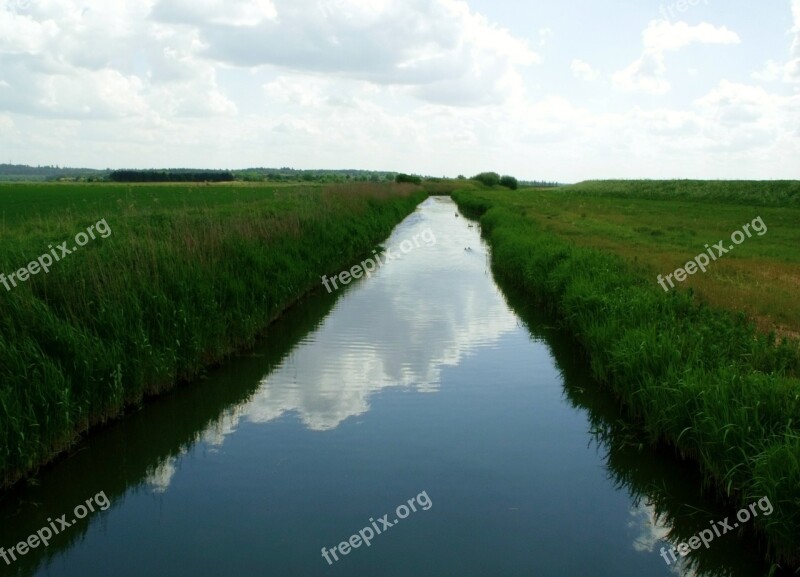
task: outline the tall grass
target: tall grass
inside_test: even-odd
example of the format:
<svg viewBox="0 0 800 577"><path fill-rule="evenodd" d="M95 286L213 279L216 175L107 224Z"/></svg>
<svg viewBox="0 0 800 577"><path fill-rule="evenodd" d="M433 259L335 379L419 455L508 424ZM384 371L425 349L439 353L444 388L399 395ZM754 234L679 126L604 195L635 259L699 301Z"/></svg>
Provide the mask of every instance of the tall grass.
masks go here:
<svg viewBox="0 0 800 577"><path fill-rule="evenodd" d="M744 317L697 304L688 291L674 291L667 295L649 279L642 278L621 258L592 248L577 246L544 231L503 193L464 191L453 194L463 211L478 217L492 247L492 261L497 274L526 292L531 300L557 314L584 349L595 376L621 400L631 418L642 424L646 443L670 443L682 456L698 461L707 481L743 507L766 494L776 508L772 516L755 520L757 529L763 532L776 559L800 564L800 377L800 352L796 343L758 334Z"/></svg>
<svg viewBox="0 0 800 577"><path fill-rule="evenodd" d="M617 399L595 381L587 364L575 362L576 343L574 337L558 327L559 321L540 307L530 303L530 296L497 276L498 281L508 303L520 317L536 340L546 343L561 369L565 399L575 408L586 414L592 439L600 452L610 479L618 489L627 491L639 513L652 515L652 522L667 531L663 538L675 546L685 542L709 527L710 521L733 515L736 511L726 499L716 499L717 493L696 490L704 481L696 463L676 457L673 450L665 443L649 445L641 441L644 437L640 425L628 418ZM711 549L701 549L682 559L683 574L710 577L751 577L755 576L786 577L792 573L790 569L780 570L769 560L764 539L755 533L749 523L740 525L737 536L714 541ZM648 540L637 540L656 556L659 550Z"/></svg>
<svg viewBox="0 0 800 577"><path fill-rule="evenodd" d="M746 204L752 206L800 206L800 181L727 181L681 180L664 181L654 180L630 180L624 181L600 180L583 182L561 189L564 194L586 194L611 196L621 198L638 198L701 201L719 203Z"/></svg>
<svg viewBox="0 0 800 577"><path fill-rule="evenodd" d="M47 251L48 244L62 242L104 217L112 230L110 238L96 240L10 292L0 286L0 484L8 485L47 462L70 445L81 432L120 415L126 407L200 375L204 369L251 343L282 310L319 284L321 275L338 271L375 247L425 196L416 188L365 184L330 187L279 188L103 186L65 187L0 187L0 209L16 216L0 230L0 270L10 274ZM17 201L23 192L33 197L27 212Z"/></svg>
<svg viewBox="0 0 800 577"><path fill-rule="evenodd" d="M646 181L640 190L635 183L609 181L583 184L551 190L522 190L504 193L505 206L512 206L546 231L581 246L600 249L616 254L639 268L638 273L648 277L655 283L659 274L666 276L702 251L705 244L714 244L759 216L768 226L768 233L750 240L713 264L706 273L693 275L680 286L693 290L696 297L712 306L746 312L763 333L773 330L782 335L800 337L800 301L795 297L800 283L800 231L796 225L800 220L800 205L792 206L789 200L768 206L754 205L748 199L767 193L773 183L755 183L753 190L740 188L740 183L731 183L728 190L720 183L698 183L699 187L719 188L731 201L712 201L705 197L676 197L671 193L685 181ZM623 198L614 192L621 185L629 194Z"/></svg>

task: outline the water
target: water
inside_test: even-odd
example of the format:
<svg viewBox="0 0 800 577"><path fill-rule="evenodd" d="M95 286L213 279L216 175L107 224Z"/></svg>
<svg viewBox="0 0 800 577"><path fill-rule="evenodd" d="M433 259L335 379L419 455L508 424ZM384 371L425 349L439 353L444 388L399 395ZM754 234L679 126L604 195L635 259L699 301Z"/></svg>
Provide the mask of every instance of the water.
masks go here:
<svg viewBox="0 0 800 577"><path fill-rule="evenodd" d="M689 556L698 567L682 570L667 565L658 553L667 532L688 537L731 513L700 497L698 474L666 454L640 449L620 423L615 404L598 391L570 341L555 331L511 289L502 294L492 277L485 244L449 199L432 198L396 229L386 246L397 247L416 236L422 241L366 278L330 295L323 291L288 312L253 351L96 434L32 483L0 496L0 544L7 550L64 514L73 522L75 507L98 494L95 511L8 566L0 558L0 575L82 576L375 576L650 576L731 574L751 577L762 572L751 537L730 535ZM367 527L375 534L383 515L393 526L346 554L329 552Z"/></svg>

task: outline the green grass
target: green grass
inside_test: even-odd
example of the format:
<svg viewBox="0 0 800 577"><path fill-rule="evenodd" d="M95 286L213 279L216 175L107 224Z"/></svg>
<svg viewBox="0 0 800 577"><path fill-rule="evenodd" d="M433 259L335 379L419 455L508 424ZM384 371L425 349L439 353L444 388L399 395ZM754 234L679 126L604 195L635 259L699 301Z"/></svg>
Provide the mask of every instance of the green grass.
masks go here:
<svg viewBox="0 0 800 577"><path fill-rule="evenodd" d="M682 254L673 266L660 270L667 273L702 251L703 245L724 230L726 235L757 216L744 198L710 202L706 197L648 201L636 197L634 186L622 197L576 189L555 191L521 191L479 190L455 192L454 197L464 211L480 218L491 247L495 273L530 296L530 300L554 312L582 346L595 376L621 400L630 418L643 426L643 442L671 444L682 456L699 462L707 481L743 507L766 494L776 508L772 516L756 520L756 527L765 535L776 560L800 563L797 528L800 524L800 354L797 342L759 333L745 314L708 306L684 288L667 294L656 284L648 266L621 249L640 243L646 248L634 255L658 248ZM742 245L742 258L753 264L774 258L796 263L797 257L785 243L797 233L780 215L787 207L760 213L770 226L768 235ZM663 236L635 232L634 226L665 229ZM760 240L770 238L774 251L756 246ZM684 227L672 238L667 231L672 225ZM704 224L717 220L708 231Z"/></svg>
<svg viewBox="0 0 800 577"><path fill-rule="evenodd" d="M781 335L800 337L800 301L796 297L800 282L800 206L793 205L790 196L785 198L786 206L752 204L750 199L758 193L769 199L772 190L790 188L790 183L750 183L746 193L735 197L740 183L732 183L730 191L720 190L721 183L706 183L715 195L729 200L711 200L702 183L694 183L694 192L671 197L671 191L689 185L690 183L665 183L645 182L640 192L636 183L589 183L552 190L524 190L504 195L505 202L542 228L577 245L616 253L655 285L657 276L671 273L705 250L705 246L730 238L731 233L760 216L769 228L766 234L747 239L744 243L712 264L706 273L691 276L680 287L691 288L699 300L712 306L743 312L754 321L762 332L774 330Z"/></svg>
<svg viewBox="0 0 800 577"><path fill-rule="evenodd" d="M741 204L752 206L786 206L800 207L800 181L709 181L687 180L661 181L652 180L610 181L586 181L565 189L570 193L621 198L636 198L674 200L690 200L694 202L708 202L718 205L722 203Z"/></svg>
<svg viewBox="0 0 800 577"><path fill-rule="evenodd" d="M54 265L48 274L40 274L8 292L0 284L0 484L10 484L55 457L88 428L119 416L125 408L197 376L238 349L249 346L276 316L302 295L320 285L320 275L338 272L374 247L426 196L419 188L377 185L306 186L254 185L142 185L0 184L0 272L13 273L48 251L48 245L74 239L75 234L104 218L113 233L107 239L98 238Z"/></svg>

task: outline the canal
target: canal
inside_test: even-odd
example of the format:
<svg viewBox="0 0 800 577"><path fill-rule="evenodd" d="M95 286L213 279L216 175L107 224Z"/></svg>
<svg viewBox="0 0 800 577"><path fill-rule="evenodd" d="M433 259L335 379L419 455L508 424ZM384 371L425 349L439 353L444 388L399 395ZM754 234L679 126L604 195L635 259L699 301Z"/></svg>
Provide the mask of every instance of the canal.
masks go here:
<svg viewBox="0 0 800 577"><path fill-rule="evenodd" d="M329 294L323 289L302 301L271 327L268 335L253 350L94 434L34 480L0 496L0 545L6 550L27 541L11 563L0 560L0 575L99 577L115 576L408 577L545 577L711 575L763 575L752 535L730 534L668 566L660 552L668 537L678 543L732 513L702 496L699 475L667 451L642 448L617 407L593 382L586 362L568 338L511 289L498 288L478 225L464 218L449 198L430 198L385 241L392 254L373 273Z"/></svg>

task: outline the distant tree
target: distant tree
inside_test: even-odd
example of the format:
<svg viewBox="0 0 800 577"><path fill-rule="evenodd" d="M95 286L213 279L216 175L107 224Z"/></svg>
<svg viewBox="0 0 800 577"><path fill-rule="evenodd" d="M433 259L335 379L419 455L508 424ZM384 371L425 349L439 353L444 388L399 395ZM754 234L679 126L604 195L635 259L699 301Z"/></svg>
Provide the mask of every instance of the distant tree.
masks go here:
<svg viewBox="0 0 800 577"><path fill-rule="evenodd" d="M403 174L397 174L395 178L395 182L400 183L408 183L416 185L421 185L422 181L421 177L411 175Z"/></svg>
<svg viewBox="0 0 800 577"><path fill-rule="evenodd" d="M500 185L508 188L512 190L517 190L519 186L518 180L512 176L505 175L501 177L500 181Z"/></svg>
<svg viewBox="0 0 800 577"><path fill-rule="evenodd" d="M248 171L235 175L241 180L245 182L259 182L264 180L264 177L260 173L253 171Z"/></svg>
<svg viewBox="0 0 800 577"><path fill-rule="evenodd" d="M485 172L477 175L473 177L473 180L480 182L487 186L494 186L500 184L500 175L494 172Z"/></svg>
<svg viewBox="0 0 800 577"><path fill-rule="evenodd" d="M466 177L463 175L458 175L457 178L457 180L466 180Z"/></svg>
<svg viewBox="0 0 800 577"><path fill-rule="evenodd" d="M118 182L228 182L235 180L234 174L226 171L199 171L180 169L173 170L121 170L113 171L109 176L110 180Z"/></svg>

